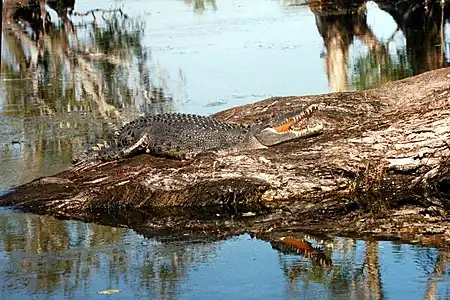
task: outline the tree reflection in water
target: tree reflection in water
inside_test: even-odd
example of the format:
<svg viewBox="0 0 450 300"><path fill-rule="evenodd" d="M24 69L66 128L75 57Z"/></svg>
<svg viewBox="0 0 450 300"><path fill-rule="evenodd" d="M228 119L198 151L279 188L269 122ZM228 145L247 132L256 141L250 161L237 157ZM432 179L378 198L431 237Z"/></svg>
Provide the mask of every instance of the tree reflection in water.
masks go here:
<svg viewBox="0 0 450 300"><path fill-rule="evenodd" d="M173 110L172 98L164 90L164 81L152 72L151 52L143 43L144 23L140 18L131 18L120 10L92 11L82 19L82 23L74 25L67 16L71 7L54 6L63 23L62 27L48 21L44 33L40 20L39 7L31 2L20 5L14 1L6 1L4 10L5 20L4 25L2 63L1 68L3 81L0 109L2 116L0 130L0 175L7 179L0 188L12 186L17 179L2 173L6 171L23 176L18 182L28 181L37 176L54 173L65 168L76 154L102 139L112 136L119 126L139 115L165 112ZM20 159L14 158L18 150ZM24 172L24 167L30 171Z"/></svg>
<svg viewBox="0 0 450 300"><path fill-rule="evenodd" d="M211 7L212 10L217 10L216 0L183 0L186 5L192 6L195 12L201 14L209 7Z"/></svg>
<svg viewBox="0 0 450 300"><path fill-rule="evenodd" d="M175 299L183 296L187 289L195 289L195 277L220 276L208 282L217 285L196 287L210 295L228 295L232 291L255 295L276 289L287 298L356 299L382 299L396 293L396 285L400 291L407 289L417 290L416 284L425 286L421 279L429 273L425 289L421 289L420 296L430 300L442 294L442 282L448 274L448 252L444 250L428 249L406 245L394 245L390 242L358 241L348 238L330 238L322 239L304 235L314 246L322 249L325 256L332 258L334 262L320 263L315 255L308 255L304 250L299 253L273 250L268 252L271 247L269 243L255 241L245 237L216 242L208 241L161 242L151 239L147 240L127 229L83 223L74 221L62 222L51 217L4 211L0 215L0 296L9 296L13 294L49 296L80 297L94 294L105 289L118 289L128 297L149 297L163 299ZM247 290L256 274L262 270L272 273L258 275L271 278L273 282L254 290ZM394 274L395 278L408 277L410 268L416 269L412 282L386 282ZM229 286L226 277L248 278L241 286ZM394 263L386 264L388 257L401 253ZM284 279L285 287L276 285L280 276ZM259 251L264 252L266 261L262 261ZM240 256L237 247L246 247ZM257 269L244 269L241 265L252 266ZM269 264L271 260L278 261L278 266ZM229 262L223 263L224 256L228 257ZM268 269L269 265L275 269Z"/></svg>
<svg viewBox="0 0 450 300"><path fill-rule="evenodd" d="M9 212L5 214L0 214L0 248L3 254L0 260L0 296L14 286L16 292L48 296L63 291L65 296L74 297L88 291L96 293L103 288L116 288L126 285L128 293L133 293L136 297L148 294L166 299L175 299L180 281L185 279L190 268L195 264L210 260L215 256L216 243L196 243L192 244L162 243L153 240L141 242L139 237L126 229L78 222L62 222L51 217Z"/></svg>
<svg viewBox="0 0 450 300"><path fill-rule="evenodd" d="M442 296L445 298L449 296L445 286L450 265L448 250L428 249L406 245L397 245L390 242L380 242L372 240L360 241L349 238L328 238L322 246L326 255L333 258L333 264L324 266L301 258L280 254L279 258L281 267L286 278L286 293L291 300L297 298L344 299L381 299L390 298L389 295L404 295L406 298L413 295L419 298L430 299L436 299ZM427 270L421 270L419 278L429 276L424 290L422 280L414 282L399 279L411 276L408 262L414 262L417 269L421 269L421 265L426 266ZM390 261L392 255L397 255L397 253L401 255L395 263ZM400 291L411 291L408 297ZM390 283L391 278L396 280Z"/></svg>
<svg viewBox="0 0 450 300"><path fill-rule="evenodd" d="M331 91L343 91L352 85L358 89L374 87L386 82L403 78L448 65L445 50L445 25L449 17L449 7L447 2L435 1L424 1L417 0L408 2L386 1L379 0L374 2L356 1L310 1L309 5L316 18L317 27L323 39L326 50L325 61L329 84ZM388 40L380 40L373 32L373 28L382 27L383 23L368 24L367 16L369 4L373 9L377 6L392 17L398 28ZM350 51L355 41L360 41L369 51L361 51L351 60L349 59ZM396 45L396 37L402 34L405 40L405 46Z"/></svg>

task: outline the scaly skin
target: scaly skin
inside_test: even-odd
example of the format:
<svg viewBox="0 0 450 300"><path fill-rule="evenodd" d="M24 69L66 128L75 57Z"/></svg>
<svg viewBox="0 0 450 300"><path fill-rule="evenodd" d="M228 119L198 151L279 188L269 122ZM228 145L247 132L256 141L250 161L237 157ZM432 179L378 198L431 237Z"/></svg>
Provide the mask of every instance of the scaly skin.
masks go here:
<svg viewBox="0 0 450 300"><path fill-rule="evenodd" d="M252 126L224 122L211 117L187 114L163 114L138 118L122 127L116 139L109 146L91 150L80 157L75 163L75 168L82 167L88 162L97 161L110 161L134 156L143 153L180 159L190 159L196 156L209 153L226 154L246 150L265 148L288 141L313 135L322 132L322 123L308 128L308 119L317 109L317 105L313 104L298 112L290 113L265 123Z"/></svg>

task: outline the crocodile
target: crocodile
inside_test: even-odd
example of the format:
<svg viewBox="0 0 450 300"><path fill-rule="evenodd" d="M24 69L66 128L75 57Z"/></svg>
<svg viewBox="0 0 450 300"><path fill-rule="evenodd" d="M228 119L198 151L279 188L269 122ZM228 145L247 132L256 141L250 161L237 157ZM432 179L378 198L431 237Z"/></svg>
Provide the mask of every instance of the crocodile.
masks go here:
<svg viewBox="0 0 450 300"><path fill-rule="evenodd" d="M119 131L117 136L111 143L101 144L80 156L74 163L74 167L83 167L90 161L104 162L127 158L143 153L178 159L191 159L201 155L212 153L220 155L232 153L240 151L265 148L285 142L318 134L322 131L324 125L320 122L312 123L308 121L314 112L318 110L318 104L310 104L300 111L288 113L268 121L253 125L248 125L225 122L209 116L202 116L193 114L167 113L141 117L123 126Z"/></svg>

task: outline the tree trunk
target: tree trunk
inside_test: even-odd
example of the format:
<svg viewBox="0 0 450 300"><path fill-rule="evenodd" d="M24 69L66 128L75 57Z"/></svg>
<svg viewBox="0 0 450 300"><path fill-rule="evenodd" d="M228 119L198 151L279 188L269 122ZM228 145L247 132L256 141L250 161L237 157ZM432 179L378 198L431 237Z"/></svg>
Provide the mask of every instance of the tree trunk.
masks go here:
<svg viewBox="0 0 450 300"><path fill-rule="evenodd" d="M324 122L324 134L256 151L249 151L223 156L204 156L191 161L178 161L144 155L77 173L66 171L51 177L41 178L17 188L0 198L0 205L9 205L27 211L69 218L129 226L143 233L154 235L165 234L169 231L187 235L207 234L224 235L248 232L264 235L298 230L314 232L402 239L406 241L442 246L450 240L448 211L450 207L448 199L450 182L448 178L450 122L450 68L433 71L366 91L298 97L276 97L217 113L215 117L232 122L253 123L298 108L312 101L319 104L319 112L313 117Z"/></svg>

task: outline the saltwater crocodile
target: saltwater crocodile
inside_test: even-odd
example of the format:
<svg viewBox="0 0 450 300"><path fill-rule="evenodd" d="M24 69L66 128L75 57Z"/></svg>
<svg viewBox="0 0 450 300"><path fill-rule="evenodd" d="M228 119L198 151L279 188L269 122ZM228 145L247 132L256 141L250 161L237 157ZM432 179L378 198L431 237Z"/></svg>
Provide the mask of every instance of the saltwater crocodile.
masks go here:
<svg viewBox="0 0 450 300"><path fill-rule="evenodd" d="M292 112L266 122L254 125L237 124L226 122L210 117L190 114L168 113L142 117L135 120L123 126L114 141L108 145L94 148L79 157L75 162L75 167L83 167L86 163L96 161L110 161L133 156L142 153L147 153L157 156L162 156L180 159L190 159L197 156L209 153L226 154L244 150L261 149L295 139L311 136L321 132L323 127L322 123L309 124L308 120L318 108L317 104L312 104L297 112Z"/></svg>

